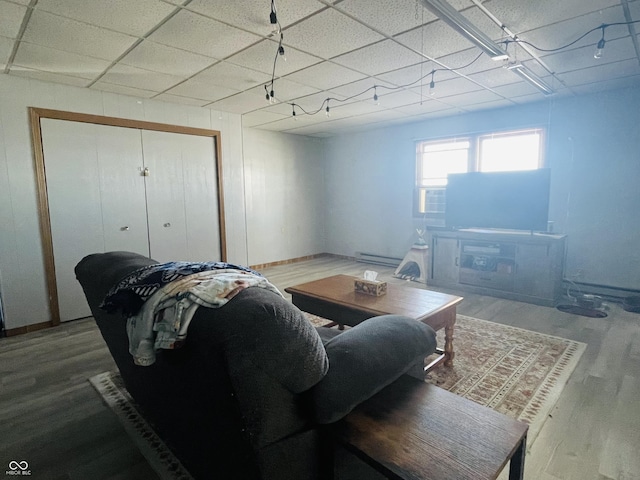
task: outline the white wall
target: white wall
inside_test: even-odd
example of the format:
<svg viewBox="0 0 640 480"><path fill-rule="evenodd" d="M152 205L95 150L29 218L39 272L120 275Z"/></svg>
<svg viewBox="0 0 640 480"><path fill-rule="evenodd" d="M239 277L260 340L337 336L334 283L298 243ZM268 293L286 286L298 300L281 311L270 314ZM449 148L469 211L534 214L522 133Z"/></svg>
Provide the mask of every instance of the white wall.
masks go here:
<svg viewBox="0 0 640 480"><path fill-rule="evenodd" d="M244 128L245 186L247 209L248 255L250 265L261 264L324 252L326 248L324 222L324 173L322 140L303 136Z"/></svg>
<svg viewBox="0 0 640 480"><path fill-rule="evenodd" d="M568 244L565 275L583 271L579 281L619 288L640 289L640 251L637 246L640 235L640 198L638 183L640 176L640 92L635 88L586 96L556 99L534 104L467 114L326 139L327 172L326 220L327 252L349 256L359 251L402 257L416 238L414 228L422 225L422 221L412 217L412 191L415 180L415 141L425 139L483 131L492 131L532 126L547 127L547 165L552 169L550 219L555 222L555 232L568 234Z"/></svg>
<svg viewBox="0 0 640 480"><path fill-rule="evenodd" d="M222 138L223 180L228 261L248 264L245 216L244 175L241 119L239 115L216 112L206 109L145 100L87 89L54 84L0 74L0 267L6 327L10 329L50 320L37 205L36 185L27 108L31 106L219 130Z"/></svg>

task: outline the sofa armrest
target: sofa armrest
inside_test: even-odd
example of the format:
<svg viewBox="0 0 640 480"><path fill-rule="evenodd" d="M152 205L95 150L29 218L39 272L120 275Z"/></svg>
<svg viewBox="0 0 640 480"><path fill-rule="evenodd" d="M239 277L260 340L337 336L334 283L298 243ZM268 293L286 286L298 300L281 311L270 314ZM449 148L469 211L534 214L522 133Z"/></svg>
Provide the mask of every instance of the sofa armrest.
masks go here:
<svg viewBox="0 0 640 480"><path fill-rule="evenodd" d="M435 331L427 325L407 317L392 315L386 315L369 319L331 339L324 345L329 359L329 369L327 374L311 391L316 421L323 424L335 422L346 415L355 407L394 381L436 350Z"/></svg>

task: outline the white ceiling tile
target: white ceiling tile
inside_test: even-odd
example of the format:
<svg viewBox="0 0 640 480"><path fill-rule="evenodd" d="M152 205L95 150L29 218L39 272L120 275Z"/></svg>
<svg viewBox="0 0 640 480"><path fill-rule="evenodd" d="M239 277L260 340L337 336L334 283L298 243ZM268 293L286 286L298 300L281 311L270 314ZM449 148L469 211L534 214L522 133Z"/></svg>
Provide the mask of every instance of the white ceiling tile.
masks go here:
<svg viewBox="0 0 640 480"><path fill-rule="evenodd" d="M253 87L259 84L267 83L271 79L270 75L226 62L219 62L204 70L195 76L194 79L211 84L237 90L245 90Z"/></svg>
<svg viewBox="0 0 640 480"><path fill-rule="evenodd" d="M378 100L380 105L386 108L394 108L406 105L417 103L421 101L426 101L429 97L427 93L426 97L422 96L414 90L403 90L389 91L380 89L378 95Z"/></svg>
<svg viewBox="0 0 640 480"><path fill-rule="evenodd" d="M482 89L480 86L465 78L459 77L453 78L440 82L436 79L435 85L431 94L434 98L444 98L449 97L452 95L465 94L471 92L476 92ZM418 87L414 87L413 90L419 90Z"/></svg>
<svg viewBox="0 0 640 480"><path fill-rule="evenodd" d="M275 103L271 104L266 102L261 106L264 107L256 111L271 113L275 113L283 116L288 117L292 115L292 106L286 103Z"/></svg>
<svg viewBox="0 0 640 480"><path fill-rule="evenodd" d="M195 13L184 10L173 17L152 34L149 39L155 42L212 57L222 59L262 39L260 37Z"/></svg>
<svg viewBox="0 0 640 480"><path fill-rule="evenodd" d="M472 104L468 104L463 107L466 111L472 111L494 109L514 106L514 102L506 99L502 99L500 100L495 100L491 101Z"/></svg>
<svg viewBox="0 0 640 480"><path fill-rule="evenodd" d="M420 63L424 58L392 40L386 40L360 49L335 58L332 61L370 75L375 75Z"/></svg>
<svg viewBox="0 0 640 480"><path fill-rule="evenodd" d="M36 9L32 14L22 39L27 42L74 53L112 61L119 57L137 41L135 37L93 26L84 23L47 13Z"/></svg>
<svg viewBox="0 0 640 480"><path fill-rule="evenodd" d="M586 94L618 89L625 88L640 88L640 75L631 76L600 81L593 83L578 86L573 89L577 94Z"/></svg>
<svg viewBox="0 0 640 480"><path fill-rule="evenodd" d="M216 61L212 58L152 42L145 40L135 48L121 60L121 64L133 66L157 72L175 75L185 78L190 76L202 70Z"/></svg>
<svg viewBox="0 0 640 480"><path fill-rule="evenodd" d="M402 106L397 108L396 110L403 113L407 115L419 115L446 110L450 110L451 106L440 102L434 99L428 99L420 103L415 103L411 105Z"/></svg>
<svg viewBox="0 0 640 480"><path fill-rule="evenodd" d="M3 1L0 1L0 36L6 37L14 39L16 38L19 32L22 21L27 10L26 7Z"/></svg>
<svg viewBox="0 0 640 480"><path fill-rule="evenodd" d="M206 106L212 109L234 113L243 114L260 109L268 104L265 99L264 90L260 87L256 87L254 88L212 103Z"/></svg>
<svg viewBox="0 0 640 480"><path fill-rule="evenodd" d="M498 18L503 24L516 33L522 33L539 27L543 25L554 24L569 19L582 16L594 12L599 12L611 6L619 5L619 0L572 0L568 1L546 0L538 0L534 2L527 2L521 1L516 3L512 0L492 0L486 6L488 10ZM592 25L581 32L582 33L593 27L606 22L602 21L594 25Z"/></svg>
<svg viewBox="0 0 640 480"><path fill-rule="evenodd" d="M399 42L404 45L433 59L439 57L468 48L470 44L462 37L453 35L448 25L441 21L437 21L424 26L394 37Z"/></svg>
<svg viewBox="0 0 640 480"><path fill-rule="evenodd" d="M404 68L383 74L377 75L375 76L382 81L388 82L397 86L405 86L409 87L414 86L420 86L421 83L429 84L431 76L430 73L434 68L438 68L438 66L432 62L426 62L422 64ZM457 75L447 72L438 72L438 78L450 78Z"/></svg>
<svg viewBox="0 0 640 480"><path fill-rule="evenodd" d="M24 67L13 67L10 74L18 76L32 78L43 81L63 84L81 87L86 87L90 82L90 80L82 78L36 70Z"/></svg>
<svg viewBox="0 0 640 480"><path fill-rule="evenodd" d="M595 46L588 46L573 50L564 51L542 57L543 61L554 71L559 73L597 66L603 64L635 58L636 55L631 37L627 36L626 38L619 39L606 42L602 58L598 59L594 58ZM529 61L524 63L529 65Z"/></svg>
<svg viewBox="0 0 640 480"><path fill-rule="evenodd" d="M262 42L226 59L226 61L271 75L273 71L274 60L278 47L278 43L271 40L263 40ZM286 47L285 52L286 61L281 57L278 58L275 72L277 76L282 76L322 61L318 57L307 54L291 47Z"/></svg>
<svg viewBox="0 0 640 480"><path fill-rule="evenodd" d="M289 116L261 110L242 115L242 123L244 127L253 127L255 126L273 122L277 120L281 120L286 118Z"/></svg>
<svg viewBox="0 0 640 480"><path fill-rule="evenodd" d="M289 79L276 79L273 86L273 90L278 101L289 101L299 97L301 97L318 92L319 89L314 87L291 81ZM264 99L264 87L261 96Z"/></svg>
<svg viewBox="0 0 640 480"><path fill-rule="evenodd" d="M332 133L321 130L321 128L315 125L306 125L301 127L297 127L286 131L289 133L297 134L301 135L312 136L320 138L328 138L335 135Z"/></svg>
<svg viewBox="0 0 640 480"><path fill-rule="evenodd" d="M139 88L128 87L128 86L112 84L99 80L91 86L92 89L97 90L129 96L139 98L150 98L155 96L158 93L155 91Z"/></svg>
<svg viewBox="0 0 640 480"><path fill-rule="evenodd" d="M327 91L323 91L314 94L301 97L294 99L294 103L303 109L307 112L313 112L318 110L322 110L326 104L325 102L328 98L341 100L344 97L336 95L331 92Z"/></svg>
<svg viewBox="0 0 640 480"><path fill-rule="evenodd" d="M285 30L284 35L284 43L323 58L328 59L366 45L384 39L381 35L333 9L328 9Z"/></svg>
<svg viewBox="0 0 640 480"><path fill-rule="evenodd" d="M502 61L497 61L492 59L477 48L472 48L438 58L437 60L440 65L433 66L438 69L437 76L440 78L447 77L451 78L455 76L455 73L448 73L445 76L441 68L450 69L465 75L494 69L503 67L508 62ZM523 54L518 56L519 60L522 61L532 58L529 55Z"/></svg>
<svg viewBox="0 0 640 480"><path fill-rule="evenodd" d="M412 29L421 25L423 21L426 22L434 20L436 17L415 0L379 0L375 2L368 0L344 0L336 5L336 8L347 13L356 18L360 21L390 36Z"/></svg>
<svg viewBox="0 0 640 480"><path fill-rule="evenodd" d="M422 113L424 114L418 114L412 117L411 117L413 122L429 120L439 118L447 117L455 115L458 115L463 112L459 109L454 107L450 107L445 109L432 112Z"/></svg>
<svg viewBox="0 0 640 480"><path fill-rule="evenodd" d="M170 89L165 93L196 99L208 100L210 102L218 100L239 93L240 89L232 89L220 86L217 86L198 78L192 78Z"/></svg>
<svg viewBox="0 0 640 480"><path fill-rule="evenodd" d="M625 22L622 7L616 6L579 17L553 24L527 32L518 36L523 40L543 49L552 49L559 48L574 42L569 48L573 49L587 45L592 45L595 51L595 46L602 36L601 30L597 29L580 39L586 33L604 23ZM606 39L613 39L629 35L628 28L624 26L611 26L606 29ZM548 53L538 50L532 46L533 50L540 55L547 55Z"/></svg>
<svg viewBox="0 0 640 480"><path fill-rule="evenodd" d="M39 0L36 6L36 10L43 10L84 22L139 37L148 33L151 29L168 15L176 8L159 0L108 0Z"/></svg>
<svg viewBox="0 0 640 480"><path fill-rule="evenodd" d="M604 81L609 81L619 77L634 76L640 74L640 66L637 59L631 59L624 61L616 62L599 65L566 73L560 74L559 77L569 85L575 86Z"/></svg>
<svg viewBox="0 0 640 480"><path fill-rule="evenodd" d="M532 85L524 81L520 81L519 78L510 72L511 75L514 75L514 79L517 80L515 83L495 87L494 90L497 93L508 98L511 98L540 93L538 89Z"/></svg>
<svg viewBox="0 0 640 480"><path fill-rule="evenodd" d="M188 9L204 14L210 17L246 30L262 35L267 35L274 29L269 21L270 11L270 2L250 0L236 0L232 1L218 0L195 0L187 5ZM324 8L323 4L314 0L278 0L276 3L278 20L283 28L295 22Z"/></svg>
<svg viewBox="0 0 640 480"><path fill-rule="evenodd" d="M14 60L14 65L64 75L89 79L93 79L103 72L110 65L107 61L58 50L42 46L21 42L18 48L16 56Z"/></svg>
<svg viewBox="0 0 640 480"><path fill-rule="evenodd" d="M376 112L383 109L380 105L376 105L371 99L367 101L359 101L343 105L337 104L330 104L330 118L342 118L369 113Z"/></svg>
<svg viewBox="0 0 640 480"><path fill-rule="evenodd" d="M494 101L503 100L501 97L487 90L480 90L471 92L453 95L442 98L445 102L454 106L458 106L463 108L469 105Z"/></svg>
<svg viewBox="0 0 640 480"><path fill-rule="evenodd" d="M481 85L486 87L493 88L504 85L512 84L518 81L519 78L511 71L503 67L499 66L494 69L468 75L469 79L477 82Z"/></svg>
<svg viewBox="0 0 640 480"><path fill-rule="evenodd" d="M127 65L118 64L109 69L101 79L101 81L108 83L136 88L151 90L157 92L161 92L181 82L185 78L181 76L170 75L139 68Z"/></svg>
<svg viewBox="0 0 640 480"><path fill-rule="evenodd" d="M550 98L554 98L556 95L552 97L546 97L543 93L538 91L537 93L515 97L511 99L517 104L524 104L541 101L546 100Z"/></svg>
<svg viewBox="0 0 640 480"><path fill-rule="evenodd" d="M324 90L365 78L367 76L339 65L327 61L293 73L285 77L287 79L313 86L319 89Z"/></svg>
<svg viewBox="0 0 640 480"><path fill-rule="evenodd" d="M375 93L381 94L390 90L383 87L395 87L394 85L376 78L374 77L368 77L368 78L354 82L331 89L331 96L338 96L345 100L345 103L348 103L372 98Z"/></svg>
<svg viewBox="0 0 640 480"><path fill-rule="evenodd" d="M200 107L208 103L209 102L197 99L164 93L154 97L154 100L167 101L167 102Z"/></svg>
<svg viewBox="0 0 640 480"><path fill-rule="evenodd" d="M430 94L432 96L439 99L455 95L481 90L482 87L467 79L466 78L458 77L441 81L436 78L433 90ZM411 89L419 93L422 89L419 87L414 87ZM429 88L429 82L425 82L425 86Z"/></svg>

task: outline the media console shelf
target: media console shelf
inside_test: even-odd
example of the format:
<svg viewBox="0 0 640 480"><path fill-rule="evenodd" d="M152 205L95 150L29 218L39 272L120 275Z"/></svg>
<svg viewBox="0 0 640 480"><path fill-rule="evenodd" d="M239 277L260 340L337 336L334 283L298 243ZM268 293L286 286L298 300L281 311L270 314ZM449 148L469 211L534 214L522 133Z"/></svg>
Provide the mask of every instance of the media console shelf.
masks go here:
<svg viewBox="0 0 640 480"><path fill-rule="evenodd" d="M431 233L431 265L428 284L443 287L447 287L548 306L554 306L562 294L562 282L566 236L513 231L469 230L437 231Z"/></svg>

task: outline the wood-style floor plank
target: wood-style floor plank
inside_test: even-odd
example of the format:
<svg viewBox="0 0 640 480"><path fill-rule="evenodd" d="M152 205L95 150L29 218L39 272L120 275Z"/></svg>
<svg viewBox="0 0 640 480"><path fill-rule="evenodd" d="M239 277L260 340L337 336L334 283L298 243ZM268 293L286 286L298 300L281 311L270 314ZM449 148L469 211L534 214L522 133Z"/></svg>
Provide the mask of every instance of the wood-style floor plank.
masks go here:
<svg viewBox="0 0 640 480"><path fill-rule="evenodd" d="M28 460L34 478L61 479L81 479L144 480L157 478L117 420L88 382L90 376L116 368L93 321L88 319L71 322L54 328L15 337L0 339L0 472L13 460ZM525 478L532 480L640 480L640 322L640 315L623 311L618 304L610 304L609 317L602 319L587 318L560 312L556 309L451 290L434 289L466 297L457 310L462 314L587 343L587 349L527 456ZM368 269L378 271L381 279L410 288L427 288L423 285L393 278L393 268L354 262L346 259L327 256L292 264L270 267L260 271L283 292L286 287L336 274L362 275ZM375 478L366 467L351 468L348 461L338 458L345 470L338 480L358 480Z"/></svg>

